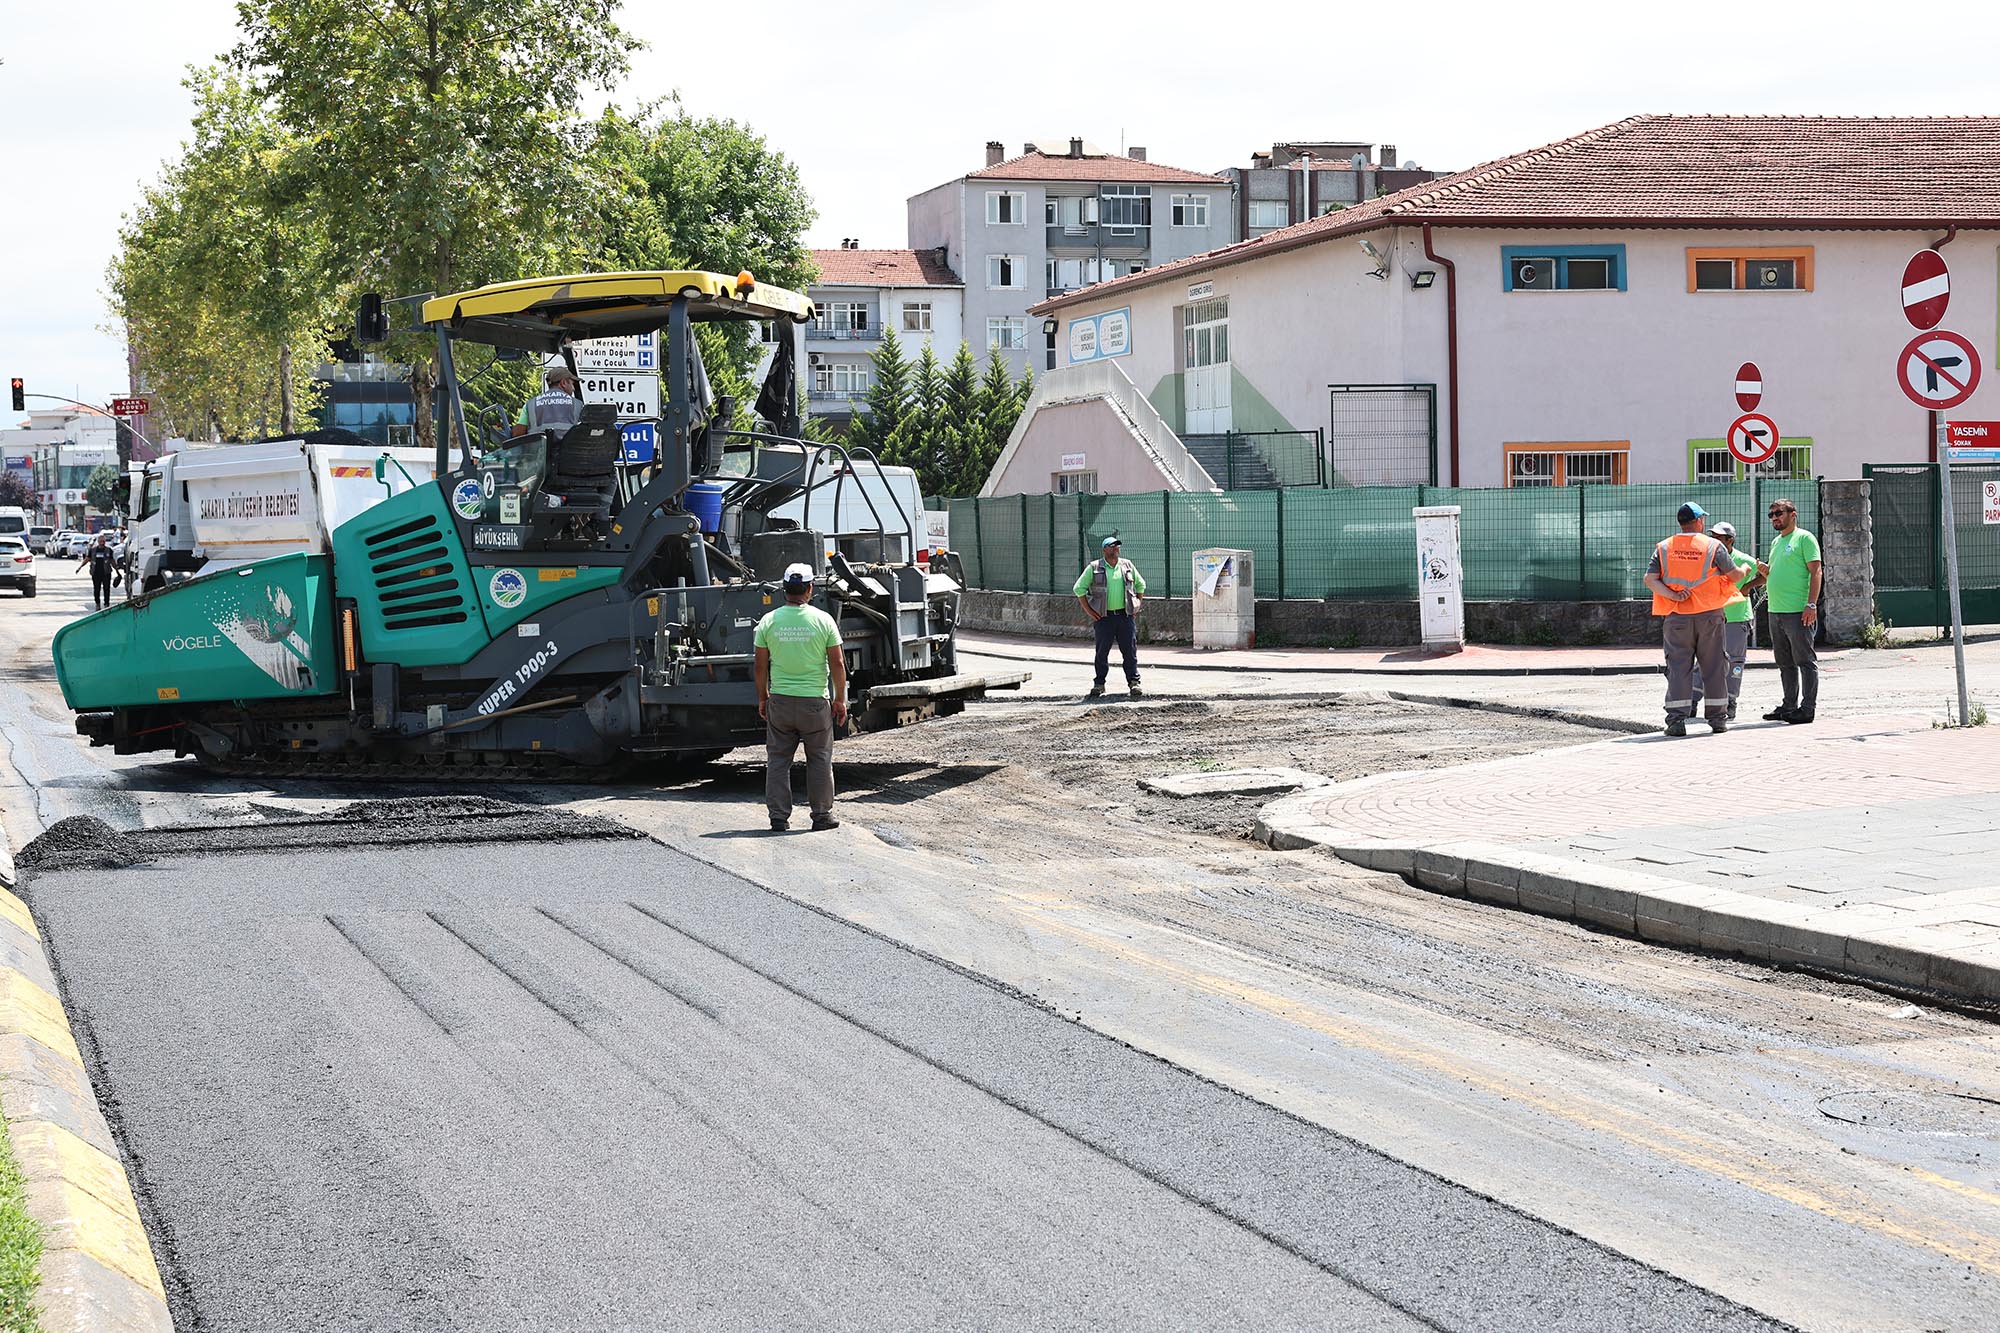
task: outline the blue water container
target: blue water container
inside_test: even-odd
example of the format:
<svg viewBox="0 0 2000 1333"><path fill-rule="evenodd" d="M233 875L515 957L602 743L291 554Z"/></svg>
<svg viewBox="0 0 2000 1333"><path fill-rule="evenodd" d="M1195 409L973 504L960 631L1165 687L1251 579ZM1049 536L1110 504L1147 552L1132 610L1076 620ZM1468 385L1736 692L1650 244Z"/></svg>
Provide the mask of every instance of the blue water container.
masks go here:
<svg viewBox="0 0 2000 1333"><path fill-rule="evenodd" d="M696 482L689 486L684 495L684 503L687 511L696 516L702 531L708 534L718 533L721 528L723 498L726 488L723 484L707 482Z"/></svg>

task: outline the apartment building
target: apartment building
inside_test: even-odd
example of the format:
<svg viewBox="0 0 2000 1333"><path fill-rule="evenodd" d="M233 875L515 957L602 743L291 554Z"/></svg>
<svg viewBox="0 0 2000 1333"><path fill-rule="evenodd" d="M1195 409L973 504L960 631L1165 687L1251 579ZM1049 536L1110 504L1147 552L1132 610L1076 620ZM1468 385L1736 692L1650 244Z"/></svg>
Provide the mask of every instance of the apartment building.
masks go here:
<svg viewBox="0 0 2000 1333"><path fill-rule="evenodd" d="M942 251L948 268L964 278L964 334L978 357L998 349L1017 375L1031 368L1040 373L1054 363L1054 338L1027 310L1045 299L1229 244L1237 238L1228 183L1220 177L1151 162L1144 147L1113 155L1073 137L1065 144L1027 142L1018 156L1009 158L998 140L986 144L985 166L912 197L908 204L908 242L919 251Z"/></svg>
<svg viewBox="0 0 2000 1333"><path fill-rule="evenodd" d="M1231 184L1236 237L1251 238L1438 178L1444 173L1422 170L1413 162L1399 162L1396 145L1346 141L1278 142L1268 151L1253 151L1248 167L1228 168L1221 174Z"/></svg>
<svg viewBox="0 0 2000 1333"><path fill-rule="evenodd" d="M907 359L929 346L940 359L950 360L965 337L963 284L946 262L941 248L886 250L860 248L856 240L835 249L811 251L821 276L806 289L818 313L802 331L808 411L839 430L867 407L865 398L872 381L872 360L886 329L894 329Z"/></svg>

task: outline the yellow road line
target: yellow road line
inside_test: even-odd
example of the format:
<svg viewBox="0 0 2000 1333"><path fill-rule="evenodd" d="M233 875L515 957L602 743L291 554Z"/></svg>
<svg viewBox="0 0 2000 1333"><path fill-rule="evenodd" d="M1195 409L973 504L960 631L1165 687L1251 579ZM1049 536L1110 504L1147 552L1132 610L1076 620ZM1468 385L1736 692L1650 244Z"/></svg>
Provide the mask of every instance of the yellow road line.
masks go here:
<svg viewBox="0 0 2000 1333"><path fill-rule="evenodd" d="M1265 1013L1399 1063L1416 1065L1446 1078L1516 1102L1524 1103L1558 1118L1837 1221L1928 1249L2000 1277L2000 1237L1950 1228L1959 1235L1947 1237L1884 1215L1891 1208L1878 1200L1853 1205L1773 1175L1763 1163L1675 1125L1599 1104L1555 1098L1538 1089L1470 1066L1461 1058L1389 1040L1369 1028L1325 1013L1294 997L1283 996L1243 981L1207 973L1148 952L1128 942L1033 908L1019 910L1053 932L1199 991L1245 1003ZM1913 1170L1918 1179L1977 1194L1985 1192ZM1922 1218L1934 1228L1940 1224L1936 1218Z"/></svg>

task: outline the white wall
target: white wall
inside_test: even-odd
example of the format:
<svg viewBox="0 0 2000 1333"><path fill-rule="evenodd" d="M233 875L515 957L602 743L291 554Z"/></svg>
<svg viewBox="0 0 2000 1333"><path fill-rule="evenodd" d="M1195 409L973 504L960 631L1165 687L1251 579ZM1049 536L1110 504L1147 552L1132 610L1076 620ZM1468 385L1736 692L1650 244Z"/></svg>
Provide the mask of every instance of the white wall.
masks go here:
<svg viewBox="0 0 2000 1333"><path fill-rule="evenodd" d="M1862 464L1929 458L1925 415L1895 387L1895 361L1914 332L1900 315L1900 277L1909 256L1938 237L1931 232L1601 231L1438 228L1433 245L1457 266L1461 485L1501 485L1506 444L1630 441L1629 482L1685 482L1689 439L1720 439L1735 416L1734 374L1744 360L1758 363L1767 388L1761 406L1788 438L1811 437L1813 472L1829 478L1859 477ZM1326 427L1331 383L1436 383L1441 481L1450 479L1444 276L1424 292L1411 289L1408 272L1439 267L1423 257L1420 231L1403 227L1368 234L1392 265L1387 282L1366 277L1374 262L1347 236L1254 261L1127 290L1061 310L1060 360L1068 360L1068 322L1078 316L1130 306L1133 350L1121 365L1177 429L1178 319L1192 283L1213 283L1215 296L1228 296L1237 428ZM1943 325L1970 337L1987 366L1983 387L1953 417L2000 421L1996 328L2000 317L2000 236L1964 231L1943 252L1953 270L1952 302ZM1627 291L1504 292L1502 246L1598 244L1625 246ZM1814 250L1813 291L1689 293L1686 279L1688 247L1765 248L1809 244Z"/></svg>

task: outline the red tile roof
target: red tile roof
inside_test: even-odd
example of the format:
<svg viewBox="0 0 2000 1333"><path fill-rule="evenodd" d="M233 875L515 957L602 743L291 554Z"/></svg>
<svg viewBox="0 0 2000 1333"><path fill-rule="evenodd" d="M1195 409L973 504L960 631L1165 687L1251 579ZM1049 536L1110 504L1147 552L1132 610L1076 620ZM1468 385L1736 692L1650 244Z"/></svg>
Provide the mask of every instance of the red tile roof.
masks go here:
<svg viewBox="0 0 2000 1333"><path fill-rule="evenodd" d="M1222 179L1215 175L1192 172L1157 163L1108 154L1073 157L1033 151L984 169L968 173L965 179L1036 181L1215 184Z"/></svg>
<svg viewBox="0 0 2000 1333"><path fill-rule="evenodd" d="M1071 293L1030 308L1033 314L1195 272L1233 264L1332 238L1393 225L1813 229L2000 227L2000 117L1639 116L1452 174L1239 243Z"/></svg>
<svg viewBox="0 0 2000 1333"><path fill-rule="evenodd" d="M847 285L877 287L953 287L964 285L943 260L936 248L918 251L846 249L814 250L810 252L820 271L820 276L813 285Z"/></svg>

